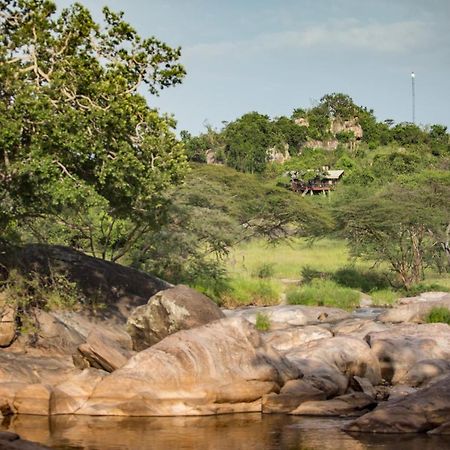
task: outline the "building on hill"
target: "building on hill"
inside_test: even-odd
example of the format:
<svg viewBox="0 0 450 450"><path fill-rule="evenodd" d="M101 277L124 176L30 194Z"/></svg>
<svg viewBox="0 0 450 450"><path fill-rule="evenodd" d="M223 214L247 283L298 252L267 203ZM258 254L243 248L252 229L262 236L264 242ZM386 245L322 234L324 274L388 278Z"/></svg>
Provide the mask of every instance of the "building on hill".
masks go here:
<svg viewBox="0 0 450 450"><path fill-rule="evenodd" d="M291 181L291 189L295 192L301 193L303 197L308 194L310 195L319 194L327 195L331 191L335 189L336 184L340 181L344 174L344 170L339 169L335 170L331 170L328 166L325 166L320 169L314 170L311 169L306 171L290 171L289 174Z"/></svg>

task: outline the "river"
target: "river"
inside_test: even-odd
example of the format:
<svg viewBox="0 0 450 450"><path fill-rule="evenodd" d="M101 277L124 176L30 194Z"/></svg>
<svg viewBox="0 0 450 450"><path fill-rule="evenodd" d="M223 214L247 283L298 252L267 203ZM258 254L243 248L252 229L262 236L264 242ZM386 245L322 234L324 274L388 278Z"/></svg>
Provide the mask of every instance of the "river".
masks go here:
<svg viewBox="0 0 450 450"><path fill-rule="evenodd" d="M450 449L450 436L444 437L412 434L408 435L398 435L348 434L339 430L346 421L341 419L304 417L284 415L264 415L251 413L201 417L164 417L140 418L69 416L18 416L8 417L3 420L1 429L18 432L22 438L42 443L56 450L232 450L366 450L437 450Z"/></svg>

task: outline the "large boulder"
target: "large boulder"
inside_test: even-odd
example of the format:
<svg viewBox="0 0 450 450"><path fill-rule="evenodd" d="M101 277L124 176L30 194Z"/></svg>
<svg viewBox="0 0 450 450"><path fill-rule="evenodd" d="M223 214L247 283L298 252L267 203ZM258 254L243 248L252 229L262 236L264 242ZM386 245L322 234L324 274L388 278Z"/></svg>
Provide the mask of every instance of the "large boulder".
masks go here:
<svg viewBox="0 0 450 450"><path fill-rule="evenodd" d="M373 332L384 331L388 329L386 325L369 319L355 318L344 320L334 325L332 329L333 333L337 336L342 335L347 336L351 336L356 337L360 339L365 339L368 334Z"/></svg>
<svg viewBox="0 0 450 450"><path fill-rule="evenodd" d="M447 422L450 414L450 374L429 386L398 400L389 401L381 404L373 411L361 417L343 428L347 431L358 432L383 433L401 433L426 432L439 427Z"/></svg>
<svg viewBox="0 0 450 450"><path fill-rule="evenodd" d="M175 415L205 415L221 413L261 411L261 399L264 394L278 391L289 380L297 378L301 375L297 369L271 347L266 345L258 333L249 322L240 318L231 318L217 321L194 329L181 331L166 338L160 342L132 357L126 365L107 376L100 381L86 402L76 413L90 415L154 416Z"/></svg>
<svg viewBox="0 0 450 450"><path fill-rule="evenodd" d="M351 317L351 314L341 309L328 307L317 307L298 305L281 305L277 306L244 308L233 310L224 311L226 315L232 317L238 316L243 317L252 323L256 323L257 317L262 314L266 315L270 322L271 330L275 330L301 326L310 325L326 324L340 321Z"/></svg>
<svg viewBox="0 0 450 450"><path fill-rule="evenodd" d="M50 448L37 443L26 440L21 439L19 435L11 432L0 431L0 449L5 450L50 450Z"/></svg>
<svg viewBox="0 0 450 450"><path fill-rule="evenodd" d="M206 324L215 320L222 319L224 315L218 306L206 296L186 286L180 285L173 288L162 291L151 297L147 304L136 308L128 319L127 326L128 331L133 341L133 348L139 352L155 344L167 336L180 330L184 330Z"/></svg>
<svg viewBox="0 0 450 450"><path fill-rule="evenodd" d="M450 309L450 293L440 292L427 292L429 293L424 293L417 297L405 298L399 300L400 306L387 310L379 316L379 320L383 322L397 323L406 322L421 323L425 322L426 317L433 308L442 307Z"/></svg>
<svg viewBox="0 0 450 450"><path fill-rule="evenodd" d="M442 359L446 360L450 358L450 326L446 324L402 324L385 331L372 333L368 335L367 340L373 352L377 357L380 362L381 370L383 378L395 384L400 382L406 375L409 370L418 362L431 359Z"/></svg>

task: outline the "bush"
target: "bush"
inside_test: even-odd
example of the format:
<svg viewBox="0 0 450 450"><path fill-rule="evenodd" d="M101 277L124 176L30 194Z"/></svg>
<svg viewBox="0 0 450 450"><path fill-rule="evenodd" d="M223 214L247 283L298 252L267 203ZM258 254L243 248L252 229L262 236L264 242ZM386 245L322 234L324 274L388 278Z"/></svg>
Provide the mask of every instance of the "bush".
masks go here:
<svg viewBox="0 0 450 450"><path fill-rule="evenodd" d="M275 272L274 265L275 264L268 263L264 263L259 266L256 269L253 275L258 278L262 279L271 278L273 277Z"/></svg>
<svg viewBox="0 0 450 450"><path fill-rule="evenodd" d="M420 283L418 284L413 285L407 290L405 290L405 295L410 296L416 296L422 294L420 293L435 291L446 292L450 292L450 290L448 287L434 283L428 284L424 283Z"/></svg>
<svg viewBox="0 0 450 450"><path fill-rule="evenodd" d="M281 292L281 288L280 284L271 280L265 280L250 278L235 278L230 281L230 291L224 294L222 297L224 304L229 307L233 307L247 305L258 305L262 306L278 304Z"/></svg>
<svg viewBox="0 0 450 450"><path fill-rule="evenodd" d="M360 294L356 291L349 288L343 287L330 280L322 280L314 279L311 283L291 290L287 292L287 300L289 304L317 306L326 306L337 307L348 310L352 310L359 306Z"/></svg>
<svg viewBox="0 0 450 450"><path fill-rule="evenodd" d="M427 324L428 323L445 323L450 325L450 311L448 308L444 307L433 307L428 314L425 319Z"/></svg>
<svg viewBox="0 0 450 450"><path fill-rule="evenodd" d="M256 321L255 326L257 330L262 331L267 331L269 330L271 325L270 323L270 319L268 315L264 313L258 312L256 316Z"/></svg>
<svg viewBox="0 0 450 450"><path fill-rule="evenodd" d="M318 279L328 279L332 276L330 272L326 272L320 271L308 265L307 265L302 268L301 273L301 279L303 283L307 284L312 282L313 280Z"/></svg>
<svg viewBox="0 0 450 450"><path fill-rule="evenodd" d="M374 271L363 271L354 267L345 267L338 270L332 275L332 280L341 285L347 287L360 290L366 293L376 290L385 289L389 287L389 282L386 274Z"/></svg>

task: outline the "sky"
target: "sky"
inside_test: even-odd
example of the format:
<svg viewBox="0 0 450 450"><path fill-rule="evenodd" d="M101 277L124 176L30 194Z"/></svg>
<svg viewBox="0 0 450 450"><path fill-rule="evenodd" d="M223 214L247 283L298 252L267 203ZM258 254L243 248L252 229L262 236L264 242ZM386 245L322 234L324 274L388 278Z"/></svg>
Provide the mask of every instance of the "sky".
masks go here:
<svg viewBox="0 0 450 450"><path fill-rule="evenodd" d="M195 134L205 131L205 125L221 128L224 122L232 121L247 112L254 111L274 117L291 115L294 108L312 108L325 94L340 92L350 95L357 104L373 110L378 120L392 119L396 122L412 121L412 89L411 72L415 72L415 122L423 126L439 123L450 127L450 0L164 0L77 0L90 9L95 19L101 20L101 8L106 5L116 11L124 11L126 20L144 37L154 36L172 46L182 48L182 63L188 71L183 84L163 91L158 98L148 95L148 104L176 117L178 131L185 129ZM59 7L69 6L71 0L55 0Z"/></svg>

